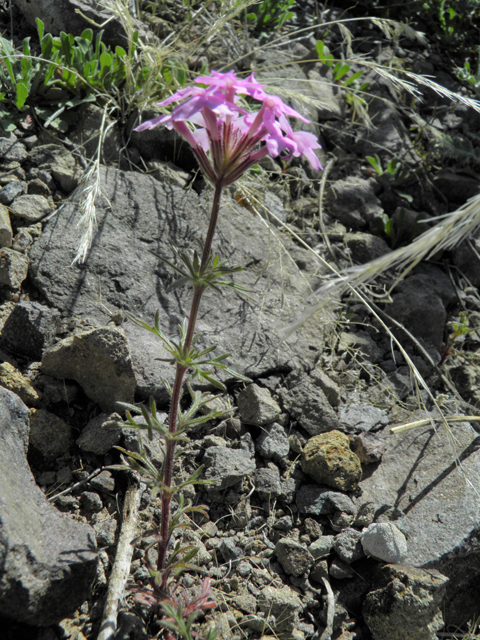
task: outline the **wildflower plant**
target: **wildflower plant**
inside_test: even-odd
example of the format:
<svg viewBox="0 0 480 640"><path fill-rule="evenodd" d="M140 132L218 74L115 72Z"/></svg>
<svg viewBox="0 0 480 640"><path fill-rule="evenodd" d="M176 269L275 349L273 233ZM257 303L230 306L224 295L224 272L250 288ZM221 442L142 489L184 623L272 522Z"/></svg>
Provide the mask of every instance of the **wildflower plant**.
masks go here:
<svg viewBox="0 0 480 640"><path fill-rule="evenodd" d="M153 333L160 339L167 354L165 360L176 366L173 386L164 381L171 399L168 424L164 425L158 416L154 400L150 399L149 410L128 405L127 418L130 426L146 429L151 437L153 431L160 433L164 441L164 464L159 470L148 459L142 447L138 454L121 449L130 467L141 472L161 499L161 519L155 542L158 554L155 567L147 560L150 576L149 584L137 594L139 600L161 615L168 611L165 625L184 635L178 622L182 616L191 625L192 615L211 607L208 582L204 583L201 597L190 601L184 591L180 599L176 594L178 589L175 578L189 567L197 549L190 547L170 546L174 530L180 526L185 516L195 512L205 513L205 507L185 505L182 495L178 498L176 510L172 516L172 497L186 486L200 484L201 468L177 487L173 485L173 472L177 443L185 441L188 430L194 426L223 416L224 412L206 409L212 395L192 390L191 382L194 378L224 390L226 386L214 375L217 370L242 381L249 381L246 377L232 371L223 363L229 354L212 357L215 345L204 349L197 347L199 335L194 332L203 292L209 287L217 291L224 287L242 290L228 279L241 268L229 266L211 251L219 215L222 192L265 156L288 158L305 156L316 170L322 168L314 150L320 148L317 138L310 132L294 130L289 122L291 118L309 123L304 117L277 97L267 94L252 74L243 80L233 72L223 73L212 71L211 75L197 78L194 86L179 89L175 94L159 103L159 108L174 104L172 112L142 123L136 130L143 131L162 125L175 130L189 143L206 177L214 189L212 209L205 241L191 253L175 250L179 264L166 263L179 276L171 288L190 284L194 290L189 317L181 324L179 338L176 342L161 331L158 312L153 327L133 317L134 322ZM184 411L180 405L185 385L190 392L190 405ZM244 107L248 102L259 103L259 109L251 112ZM204 415L197 416L201 408ZM173 611L177 612L174 624Z"/></svg>

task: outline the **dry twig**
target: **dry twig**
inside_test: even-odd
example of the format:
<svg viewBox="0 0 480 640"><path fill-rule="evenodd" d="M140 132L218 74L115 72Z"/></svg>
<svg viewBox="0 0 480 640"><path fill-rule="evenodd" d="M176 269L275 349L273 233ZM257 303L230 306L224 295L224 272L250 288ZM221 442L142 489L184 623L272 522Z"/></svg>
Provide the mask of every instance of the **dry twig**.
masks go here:
<svg viewBox="0 0 480 640"><path fill-rule="evenodd" d="M143 491L142 487L135 482L129 485L125 497L122 519L122 524L115 561L111 575L99 634L97 640L110 640L116 632L118 608L119 602L123 595L125 584L128 578L133 551L132 541L135 537L141 496Z"/></svg>

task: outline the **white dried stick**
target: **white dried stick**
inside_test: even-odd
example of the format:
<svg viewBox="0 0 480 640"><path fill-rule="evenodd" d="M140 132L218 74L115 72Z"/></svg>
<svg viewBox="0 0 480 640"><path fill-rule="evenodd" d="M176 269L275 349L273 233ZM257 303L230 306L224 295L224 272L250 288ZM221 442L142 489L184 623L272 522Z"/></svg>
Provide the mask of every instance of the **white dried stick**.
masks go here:
<svg viewBox="0 0 480 640"><path fill-rule="evenodd" d="M122 525L118 543L115 561L110 577L108 591L104 609L102 622L97 640L110 640L114 635L116 630L118 609L129 573L133 550L132 542L136 535L139 507L143 488L136 483L129 485L125 497L122 519Z"/></svg>

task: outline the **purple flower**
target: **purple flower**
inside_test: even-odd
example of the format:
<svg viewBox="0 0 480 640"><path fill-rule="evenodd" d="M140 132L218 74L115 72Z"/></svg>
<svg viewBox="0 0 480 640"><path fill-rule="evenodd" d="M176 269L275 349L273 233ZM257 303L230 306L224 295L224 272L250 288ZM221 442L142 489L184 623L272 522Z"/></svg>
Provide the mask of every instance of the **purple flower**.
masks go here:
<svg viewBox="0 0 480 640"><path fill-rule="evenodd" d="M226 73L212 71L212 75L197 78L195 82L205 87L194 86L182 89L156 105L161 107L178 102L170 114L157 117L141 124L135 131L151 129L161 124L174 129L188 141L209 181L215 184L228 185L237 179L254 164L267 155L276 157L283 153L287 158L304 155L315 169L320 169L321 165L313 150L321 147L313 134L303 131L294 132L286 117L309 121L279 98L265 93L262 86L255 79L253 73L245 79L238 79L234 71ZM251 114L237 105L241 96L248 96L262 103L260 110Z"/></svg>

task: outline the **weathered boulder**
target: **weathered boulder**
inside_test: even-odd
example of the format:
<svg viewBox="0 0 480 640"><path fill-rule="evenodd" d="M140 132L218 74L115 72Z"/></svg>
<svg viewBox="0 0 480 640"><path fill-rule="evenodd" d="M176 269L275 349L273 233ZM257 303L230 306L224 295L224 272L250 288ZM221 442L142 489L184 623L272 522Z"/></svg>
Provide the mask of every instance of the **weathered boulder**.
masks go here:
<svg viewBox="0 0 480 640"><path fill-rule="evenodd" d="M0 387L0 614L28 624L44 626L56 623L74 612L84 601L90 593L92 584L96 574L97 561L95 535L91 527L75 522L55 509L46 499L44 494L36 485L26 459L29 430L29 410L16 395Z"/></svg>
<svg viewBox="0 0 480 640"><path fill-rule="evenodd" d="M441 608L442 600L448 579L436 571L427 571L404 565L386 565L380 569L378 576L371 591L367 594L363 608L363 616L375 640L433 640L437 637L435 633L443 627Z"/></svg>
<svg viewBox="0 0 480 640"><path fill-rule="evenodd" d="M451 435L442 426L436 431L430 428L416 429L394 437L386 428L377 435L386 447L381 463L370 476L359 482L362 494L358 501L358 507L367 502L374 503L378 514L392 507L402 511L408 518L410 525L408 536L408 563L414 566L437 570L451 579L444 603L447 624L459 624L479 614L480 588L480 549L478 529L478 515L480 511L480 438L467 422L454 424Z"/></svg>
<svg viewBox="0 0 480 640"><path fill-rule="evenodd" d="M176 259L171 244L184 248L194 246L194 240L204 237L213 194L208 191L200 197L191 190L186 191L146 175L124 173L113 169L101 169L102 195L97 198L97 227L90 252L84 264L70 266L78 246L78 213L75 205L67 204L48 224L31 249L31 274L34 282L51 306L92 321L97 325L104 325L110 321L109 311L128 309L138 318L151 324L158 309L160 326L167 336L177 339L179 324L188 313L192 291L187 287L176 290L174 295L167 295L167 290L175 276L151 251L171 261ZM232 264L248 267L235 276L235 281L249 288L255 282L257 302L247 301L226 291L222 297L210 289L205 292L197 325L200 335L199 346L218 345L218 353L233 353L236 369L253 377L275 369L311 365L323 342L317 318L313 318L279 349L277 330L283 327L291 310L300 302L308 285L296 267L284 262L284 251L294 245L276 236L257 218L225 196L213 249ZM158 337L128 321L123 327L128 339L137 380L137 391L146 397L152 394L159 403L169 399L161 378L172 379L174 367L159 360L166 354ZM311 255L301 250L305 266L313 269Z"/></svg>
<svg viewBox="0 0 480 640"><path fill-rule="evenodd" d="M126 48L127 41L125 32L120 19L96 0L63 0L59 2L55 0L14 0L13 4L17 6L31 26L36 29L35 19L40 15L45 26L45 31L58 36L62 30L67 33L80 34L87 28L93 28L97 32L101 29L97 25L101 24L104 31L103 41L114 45L118 44ZM145 35L145 26L134 18L135 28L141 28L143 36Z"/></svg>
<svg viewBox="0 0 480 640"><path fill-rule="evenodd" d="M81 385L87 396L98 403L105 412L112 412L121 408L120 402L132 403L134 399L134 394L136 382L126 338L122 330L112 327L105 327L84 332L62 340L44 352L42 360L42 370L48 375L61 379L73 379Z"/></svg>
<svg viewBox="0 0 480 640"><path fill-rule="evenodd" d="M59 312L34 301L23 301L16 304L3 327L1 335L2 344L17 353L28 356L34 360L40 360L45 347L53 343L60 317Z"/></svg>

